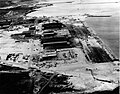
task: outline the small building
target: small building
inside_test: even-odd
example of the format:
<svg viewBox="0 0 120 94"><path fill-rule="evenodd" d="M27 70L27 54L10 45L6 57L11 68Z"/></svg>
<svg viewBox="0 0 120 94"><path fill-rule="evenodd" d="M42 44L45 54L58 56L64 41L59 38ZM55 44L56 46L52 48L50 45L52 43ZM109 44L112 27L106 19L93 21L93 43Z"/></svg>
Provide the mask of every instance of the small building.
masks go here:
<svg viewBox="0 0 120 94"><path fill-rule="evenodd" d="M43 61L44 60L49 60L54 58L58 56L57 55L56 51L51 51L49 52L45 52L42 56L41 60Z"/></svg>
<svg viewBox="0 0 120 94"><path fill-rule="evenodd" d="M50 29L56 29L56 28L60 29L64 26L63 25L62 23L47 23L42 25L43 29L43 30Z"/></svg>
<svg viewBox="0 0 120 94"><path fill-rule="evenodd" d="M67 41L56 41L58 42L53 42L43 43L43 48L46 49L56 49L69 48L70 47L70 43Z"/></svg>
<svg viewBox="0 0 120 94"><path fill-rule="evenodd" d="M63 41L69 41L69 37L61 36L58 37L58 36L55 37L42 37L41 39L41 43L56 42Z"/></svg>

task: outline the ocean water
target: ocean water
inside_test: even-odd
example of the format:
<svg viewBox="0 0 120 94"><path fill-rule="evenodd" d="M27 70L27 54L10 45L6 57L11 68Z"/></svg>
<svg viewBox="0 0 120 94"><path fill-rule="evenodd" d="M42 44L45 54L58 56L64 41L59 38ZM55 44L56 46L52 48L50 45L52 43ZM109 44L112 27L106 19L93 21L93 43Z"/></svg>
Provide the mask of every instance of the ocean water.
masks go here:
<svg viewBox="0 0 120 94"><path fill-rule="evenodd" d="M82 15L86 14L101 15L112 15L112 17L100 17L86 18L85 20L89 26L90 27L95 31L100 38L104 41L106 45L108 45L113 52L118 58L119 56L119 24L119 14L120 6L119 8L120 3L115 3L119 1L120 0L40 0L40 4L41 2L46 3L48 2L53 3L53 6L46 7L38 9L36 9L38 10L28 14L28 16L53 16L74 15L78 15L78 14ZM72 1L72 3L67 3L65 2L70 2L68 1ZM109 3L106 3L107 1ZM104 1L105 3L103 3ZM113 3L110 3L111 2ZM1 36L1 33L0 35ZM1 38L0 39L2 40Z"/></svg>
<svg viewBox="0 0 120 94"><path fill-rule="evenodd" d="M86 14L97 15L110 15L113 17L98 17L86 18L85 20L89 26L90 27L95 31L100 38L104 41L106 45L108 45L115 55L119 58L119 24L119 14L120 6L119 8L120 2L119 0L63 0L42 0L40 1L47 2L52 2L54 4L53 6L39 9L38 10L34 12L29 14L31 16L52 16L69 15L75 15L79 14L82 15ZM73 3L64 3L67 1L73 1ZM63 3L55 3L57 2L65 2Z"/></svg>
<svg viewBox="0 0 120 94"><path fill-rule="evenodd" d="M112 17L95 17L87 18L86 21L89 26L94 30L95 30L95 31L99 37L103 40L106 45L108 45L115 55L119 58L119 42L120 44L119 35L119 14L115 14L117 15L113 15Z"/></svg>

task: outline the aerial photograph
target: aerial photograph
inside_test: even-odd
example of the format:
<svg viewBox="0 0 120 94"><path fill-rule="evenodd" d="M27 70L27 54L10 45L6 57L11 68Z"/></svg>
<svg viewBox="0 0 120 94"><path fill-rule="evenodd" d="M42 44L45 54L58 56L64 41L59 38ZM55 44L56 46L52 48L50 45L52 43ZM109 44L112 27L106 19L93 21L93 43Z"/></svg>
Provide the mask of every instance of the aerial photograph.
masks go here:
<svg viewBox="0 0 120 94"><path fill-rule="evenodd" d="M120 32L120 0L0 0L0 94L120 94L120 44Z"/></svg>

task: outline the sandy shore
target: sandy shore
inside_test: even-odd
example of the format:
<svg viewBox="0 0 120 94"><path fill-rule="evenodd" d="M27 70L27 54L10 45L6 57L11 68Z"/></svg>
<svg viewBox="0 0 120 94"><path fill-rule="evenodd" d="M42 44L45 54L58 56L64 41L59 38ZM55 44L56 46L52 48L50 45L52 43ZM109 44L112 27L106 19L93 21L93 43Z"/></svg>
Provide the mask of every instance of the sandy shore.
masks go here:
<svg viewBox="0 0 120 94"><path fill-rule="evenodd" d="M73 15L82 15L86 14L97 15L110 15L113 17L107 17L99 18L101 17L87 18L85 19L89 26L93 28L96 32L103 40L106 44L110 47L117 57L119 57L119 3L120 5L119 0L98 0L100 1L92 0L59 0L55 0L57 1L51 0L40 0L44 3L53 3L54 5L52 6L39 9L36 9L38 10L27 15L32 16L38 16L36 17L43 16L56 16Z"/></svg>

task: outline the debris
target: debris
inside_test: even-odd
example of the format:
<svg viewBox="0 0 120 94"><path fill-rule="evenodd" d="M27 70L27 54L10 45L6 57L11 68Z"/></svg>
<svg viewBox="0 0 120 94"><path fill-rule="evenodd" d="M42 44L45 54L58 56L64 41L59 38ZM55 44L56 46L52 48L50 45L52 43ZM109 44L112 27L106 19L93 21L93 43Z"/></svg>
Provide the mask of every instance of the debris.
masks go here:
<svg viewBox="0 0 120 94"><path fill-rule="evenodd" d="M13 11L18 8L27 10L24 13L30 12L28 10L32 10L39 7L44 7L54 5L52 4L45 4L25 5L21 5L10 8L2 9L7 11L6 15L4 15L5 19L8 19L10 15L10 20L2 20L0 23L1 28L7 28L5 32L8 35L4 37L10 41L7 42L5 39L5 47L7 43L9 43L6 48L3 46L0 50L0 94L9 94L7 93L16 94L48 94L52 93L57 94L63 94L63 93L67 94L84 93L88 94L100 91L113 90L119 86L119 61L107 48L104 44L94 32L80 20L72 18L72 16L66 17L38 17L40 18L34 17L28 17L21 14L23 11L18 16L18 12ZM4 44L4 40L3 43Z"/></svg>

